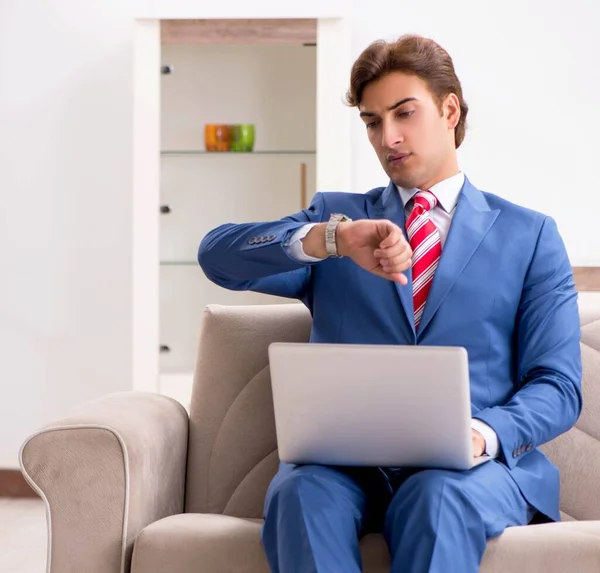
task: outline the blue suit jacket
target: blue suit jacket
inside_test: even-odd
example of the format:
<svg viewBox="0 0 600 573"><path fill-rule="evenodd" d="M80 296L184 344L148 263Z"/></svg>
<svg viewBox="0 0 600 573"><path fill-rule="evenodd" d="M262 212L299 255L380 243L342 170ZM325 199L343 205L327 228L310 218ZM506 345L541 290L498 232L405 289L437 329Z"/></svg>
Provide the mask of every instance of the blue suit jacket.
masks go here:
<svg viewBox="0 0 600 573"><path fill-rule="evenodd" d="M385 218L405 229L404 209L394 184L362 194L342 193L317 193L308 209L275 222L223 225L210 232L200 244L198 260L208 278L227 289L248 290L301 299L313 314L312 342L462 346L468 350L473 416L487 423L498 435L501 453L499 461L510 473L531 505L552 519L559 520L559 471L537 447L573 427L582 409L581 380L580 325L571 265L554 220L479 190L465 180L419 328L415 331L413 318L412 285L401 286L363 270L348 258L330 259L311 265L300 263L288 256L284 247L295 230L308 222L327 221L331 213L340 212L354 219Z"/></svg>

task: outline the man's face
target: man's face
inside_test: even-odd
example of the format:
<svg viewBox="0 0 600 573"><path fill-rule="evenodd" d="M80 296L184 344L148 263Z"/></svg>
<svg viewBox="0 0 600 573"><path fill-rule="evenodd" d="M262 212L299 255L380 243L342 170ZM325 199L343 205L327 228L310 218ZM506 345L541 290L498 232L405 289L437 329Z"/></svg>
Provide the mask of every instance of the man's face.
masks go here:
<svg viewBox="0 0 600 573"><path fill-rule="evenodd" d="M359 108L361 117L366 125L369 139L385 171L392 181L401 187L426 189L457 172L454 130L460 116L459 99L452 93L443 102L441 111L426 83L418 77L400 72L392 72L365 87Z"/></svg>

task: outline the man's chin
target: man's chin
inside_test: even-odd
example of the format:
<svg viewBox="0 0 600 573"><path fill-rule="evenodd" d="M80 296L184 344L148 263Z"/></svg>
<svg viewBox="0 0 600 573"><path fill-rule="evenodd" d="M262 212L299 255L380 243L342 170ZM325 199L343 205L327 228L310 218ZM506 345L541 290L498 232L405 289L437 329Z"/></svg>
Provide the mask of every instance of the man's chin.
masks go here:
<svg viewBox="0 0 600 573"><path fill-rule="evenodd" d="M417 182L417 178L405 175L400 175L397 173L388 174L393 183L400 187L407 189L412 189L418 187Z"/></svg>
<svg viewBox="0 0 600 573"><path fill-rule="evenodd" d="M419 179L418 175L412 170L399 168L393 169L387 163L383 167L390 180L398 186L407 189L412 189L418 186Z"/></svg>

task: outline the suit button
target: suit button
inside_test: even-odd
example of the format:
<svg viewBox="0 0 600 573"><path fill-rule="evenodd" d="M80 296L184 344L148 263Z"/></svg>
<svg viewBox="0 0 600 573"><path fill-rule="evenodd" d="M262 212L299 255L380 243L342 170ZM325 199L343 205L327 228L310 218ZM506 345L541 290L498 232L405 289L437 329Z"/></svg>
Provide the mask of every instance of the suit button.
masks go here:
<svg viewBox="0 0 600 573"><path fill-rule="evenodd" d="M248 244L252 245L256 243L256 237L252 237L248 239Z"/></svg>
<svg viewBox="0 0 600 573"><path fill-rule="evenodd" d="M519 455L517 450L514 450L513 453L513 458L517 458L518 456Z"/></svg>
<svg viewBox="0 0 600 573"><path fill-rule="evenodd" d="M268 240L266 236L261 236L260 239L260 243L264 243Z"/></svg>
<svg viewBox="0 0 600 573"><path fill-rule="evenodd" d="M529 444L528 446L527 444L526 451L528 452L532 450L533 449L531 444Z"/></svg>
<svg viewBox="0 0 600 573"><path fill-rule="evenodd" d="M272 241L277 237L274 235L270 235L267 237L268 241Z"/></svg>

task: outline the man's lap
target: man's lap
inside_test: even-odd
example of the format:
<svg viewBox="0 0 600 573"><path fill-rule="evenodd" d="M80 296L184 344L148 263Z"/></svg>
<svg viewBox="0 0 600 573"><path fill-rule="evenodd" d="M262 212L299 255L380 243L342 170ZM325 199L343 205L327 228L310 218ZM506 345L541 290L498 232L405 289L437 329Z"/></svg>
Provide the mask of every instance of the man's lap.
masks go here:
<svg viewBox="0 0 600 573"><path fill-rule="evenodd" d="M502 463L495 459L466 471L457 471L436 469L410 470L404 476L399 474L394 485L395 494L388 511L392 510L395 504L415 488L433 496L442 492L445 497L460 497L479 515L485 527L488 539L500 534L507 526L524 525L530 522L535 512L524 498L509 471Z"/></svg>
<svg viewBox="0 0 600 573"><path fill-rule="evenodd" d="M286 487L308 480L318 480L319 487L329 488L332 496L342 496L358 510L363 513L364 523L363 532L382 531L385 517L400 499L417 488L425 495L434 494L443 486L445 496L460 493L480 515L485 526L487 538L499 535L507 526L528 524L535 512L523 497L507 468L497 461L493 460L466 471L421 469L382 470L378 468L356 468L282 464L269 487L265 503L265 516L273 495L287 482ZM311 500L309 495L303 502L310 506Z"/></svg>

